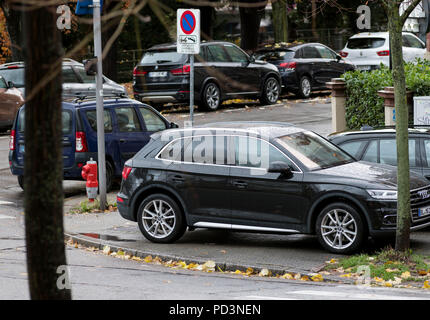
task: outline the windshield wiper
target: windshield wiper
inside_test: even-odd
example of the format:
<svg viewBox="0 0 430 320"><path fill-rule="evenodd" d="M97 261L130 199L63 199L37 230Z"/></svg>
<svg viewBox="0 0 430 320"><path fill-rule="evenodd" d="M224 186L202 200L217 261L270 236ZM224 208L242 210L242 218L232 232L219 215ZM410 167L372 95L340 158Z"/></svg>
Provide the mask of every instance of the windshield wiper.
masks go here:
<svg viewBox="0 0 430 320"><path fill-rule="evenodd" d="M171 62L173 61L167 60L157 60L156 62L160 64L162 63L166 63Z"/></svg>

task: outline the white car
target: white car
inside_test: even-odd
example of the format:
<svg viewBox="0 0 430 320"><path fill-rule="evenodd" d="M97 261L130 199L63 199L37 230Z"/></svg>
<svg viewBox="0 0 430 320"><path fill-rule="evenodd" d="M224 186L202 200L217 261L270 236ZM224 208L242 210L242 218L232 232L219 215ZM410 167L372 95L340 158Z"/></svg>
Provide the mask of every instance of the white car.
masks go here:
<svg viewBox="0 0 430 320"><path fill-rule="evenodd" d="M360 33L353 36L349 39L344 49L339 53L343 58L347 58L351 63L355 65L358 70L371 70L379 68L381 63L389 67L389 57L390 53L389 40L389 32L377 32L375 33ZM426 44L413 34L404 32L403 35L403 57L405 62L409 62L413 61L417 58L424 58L426 51Z"/></svg>

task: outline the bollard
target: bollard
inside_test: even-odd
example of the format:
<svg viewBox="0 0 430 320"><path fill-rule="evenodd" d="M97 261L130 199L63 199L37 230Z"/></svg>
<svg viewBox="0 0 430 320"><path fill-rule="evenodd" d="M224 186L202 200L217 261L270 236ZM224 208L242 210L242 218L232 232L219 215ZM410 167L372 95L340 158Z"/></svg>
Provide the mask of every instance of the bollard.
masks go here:
<svg viewBox="0 0 430 320"><path fill-rule="evenodd" d="M341 132L347 130L346 121L346 113L345 109L346 105L346 83L344 79L340 78L333 78L331 81L326 83L327 87L332 90L332 101L331 99L332 107L332 132Z"/></svg>
<svg viewBox="0 0 430 320"><path fill-rule="evenodd" d="M395 126L396 124L395 110L394 87L386 87L382 90L378 91L378 96L384 98L384 104L385 122L385 126ZM407 103L409 111L409 120L413 115L413 91L406 91L407 99Z"/></svg>
<svg viewBox="0 0 430 320"><path fill-rule="evenodd" d="M95 161L91 158L90 161L87 161L87 165L83 166L81 174L83 178L87 181L86 184L86 189L89 202L93 202L97 197L98 190L97 169L97 162Z"/></svg>

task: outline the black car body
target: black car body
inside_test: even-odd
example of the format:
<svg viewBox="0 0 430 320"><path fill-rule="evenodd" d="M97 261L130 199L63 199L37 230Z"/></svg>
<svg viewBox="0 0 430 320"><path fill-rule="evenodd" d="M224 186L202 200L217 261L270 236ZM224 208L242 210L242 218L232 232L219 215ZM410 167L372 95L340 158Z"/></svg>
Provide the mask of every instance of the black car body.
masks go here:
<svg viewBox="0 0 430 320"><path fill-rule="evenodd" d="M258 98L265 104L271 104L276 103L280 93L280 76L276 67L263 61L256 61L235 45L227 42L202 42L200 54L195 57L194 69L195 73L194 77L195 99L196 103L208 110L216 110L223 100L243 97ZM153 104L161 104L169 102L180 103L188 103L190 91L190 64L188 55L177 53L176 44L164 44L155 46L146 51L140 62L133 71L133 81L134 97L139 100Z"/></svg>
<svg viewBox="0 0 430 320"><path fill-rule="evenodd" d="M337 145L357 159L360 160L397 166L397 157L396 132L394 128L374 129L369 129L361 131L351 131L330 135L328 138L331 142ZM408 136L409 140L409 157L410 169L414 172L425 177L430 181L430 129L425 127L421 128L409 128Z"/></svg>
<svg viewBox="0 0 430 320"><path fill-rule="evenodd" d="M291 92L299 95L302 97L307 98L313 90L317 90L326 89L326 83L332 79L337 78L347 71L354 70L354 66L348 63L340 56L335 52L322 44L316 43L311 43L307 44L275 45L269 45L257 51L254 56L258 59L269 62L277 66L281 75L283 92Z"/></svg>
<svg viewBox="0 0 430 320"><path fill-rule="evenodd" d="M152 135L151 140L138 154L127 162L124 168L121 189L117 198L119 212L126 220L137 221L142 232L149 240L157 242L170 242L179 238L187 228L216 228L260 232L317 234L322 245L332 252L347 253L358 249L366 235L377 236L394 235L396 226L396 172L394 167L364 162L358 162L328 141L314 133L281 123L245 123L220 123L198 128L165 131L161 134ZM430 214L419 216L419 209L430 207L430 187L427 180L411 173L412 231L430 225ZM341 232L340 227L329 220L328 214L338 216L344 215L343 222L354 219L348 225L355 228L354 242L347 246L341 244L345 239L337 235L338 248L323 238L336 236L325 232ZM174 225L159 215L172 217L174 212ZM163 229L172 231L167 236L158 235ZM154 234L148 233L148 223L152 223ZM160 208L168 205L167 213Z"/></svg>

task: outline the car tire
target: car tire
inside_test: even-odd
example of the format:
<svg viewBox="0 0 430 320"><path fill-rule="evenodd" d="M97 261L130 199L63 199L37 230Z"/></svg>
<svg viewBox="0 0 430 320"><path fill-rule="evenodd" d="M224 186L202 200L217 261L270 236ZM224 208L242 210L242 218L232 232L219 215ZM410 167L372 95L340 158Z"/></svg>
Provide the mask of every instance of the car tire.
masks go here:
<svg viewBox="0 0 430 320"><path fill-rule="evenodd" d="M210 111L216 111L219 107L221 103L221 92L219 87L216 83L212 82L208 82L204 87L202 94L202 98L200 102L200 104L203 108L204 109Z"/></svg>
<svg viewBox="0 0 430 320"><path fill-rule="evenodd" d="M108 192L112 191L113 188L115 183L114 168L110 161L106 160L105 165L106 163L106 191Z"/></svg>
<svg viewBox="0 0 430 320"><path fill-rule="evenodd" d="M327 251L338 254L349 254L357 251L361 246L365 237L365 229L363 219L356 209L348 204L339 202L331 204L324 208L319 215L316 222L316 232L319 242Z"/></svg>
<svg viewBox="0 0 430 320"><path fill-rule="evenodd" d="M279 82L276 78L272 77L270 77L265 81L264 85L262 95L260 99L260 103L264 105L271 105L277 103L278 100L280 96L280 92L281 88Z"/></svg>
<svg viewBox="0 0 430 320"><path fill-rule="evenodd" d="M184 233L186 229L186 224L181 210L176 202L170 197L164 194L153 194L144 200L139 207L137 215L137 219L140 231L149 241L157 243L171 243L179 239Z"/></svg>
<svg viewBox="0 0 430 320"><path fill-rule="evenodd" d="M17 175L17 179L18 183L22 190L24 190L24 177L23 175L19 175L18 177Z"/></svg>
<svg viewBox="0 0 430 320"><path fill-rule="evenodd" d="M302 98L309 98L311 94L312 90L312 82L309 76L304 76L300 78L298 93L298 95Z"/></svg>

